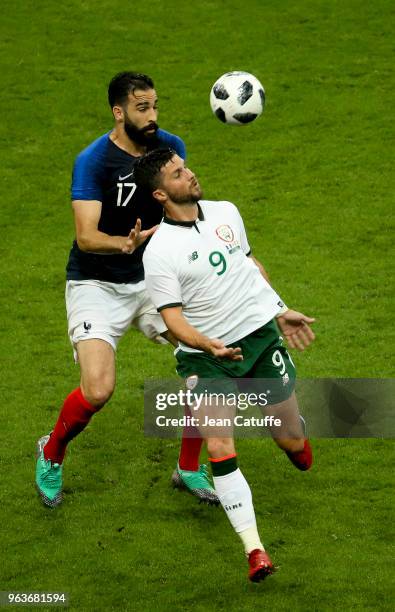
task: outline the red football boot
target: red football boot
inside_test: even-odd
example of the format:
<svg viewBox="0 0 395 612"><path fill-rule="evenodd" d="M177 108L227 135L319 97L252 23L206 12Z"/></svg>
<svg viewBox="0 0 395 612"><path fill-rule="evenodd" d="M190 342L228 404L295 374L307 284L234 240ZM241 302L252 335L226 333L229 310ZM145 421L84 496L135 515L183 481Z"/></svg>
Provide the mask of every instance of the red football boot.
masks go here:
<svg viewBox="0 0 395 612"><path fill-rule="evenodd" d="M311 466L313 462L313 456L311 447L307 438L304 442L304 447L302 451L294 452L290 452L286 451L287 456L290 460L299 470L304 471L308 470Z"/></svg>
<svg viewBox="0 0 395 612"><path fill-rule="evenodd" d="M273 574L275 569L271 560L269 556L265 551L259 549L255 549L248 554L249 569L249 579L254 582L259 582L265 579L266 576Z"/></svg>

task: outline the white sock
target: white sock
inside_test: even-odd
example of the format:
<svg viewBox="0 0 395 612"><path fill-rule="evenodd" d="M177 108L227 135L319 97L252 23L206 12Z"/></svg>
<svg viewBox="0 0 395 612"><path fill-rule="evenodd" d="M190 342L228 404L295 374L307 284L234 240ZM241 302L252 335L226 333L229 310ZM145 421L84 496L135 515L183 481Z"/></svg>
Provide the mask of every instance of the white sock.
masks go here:
<svg viewBox="0 0 395 612"><path fill-rule="evenodd" d="M250 552L256 549L265 550L260 538L258 531L256 526L249 528L242 532L239 532L239 535L244 545L245 552L248 557Z"/></svg>
<svg viewBox="0 0 395 612"><path fill-rule="evenodd" d="M213 476L214 485L219 499L233 527L243 542L247 554L257 548L264 550L257 529L254 509L252 501L252 496L250 488L240 469L236 470L223 476Z"/></svg>

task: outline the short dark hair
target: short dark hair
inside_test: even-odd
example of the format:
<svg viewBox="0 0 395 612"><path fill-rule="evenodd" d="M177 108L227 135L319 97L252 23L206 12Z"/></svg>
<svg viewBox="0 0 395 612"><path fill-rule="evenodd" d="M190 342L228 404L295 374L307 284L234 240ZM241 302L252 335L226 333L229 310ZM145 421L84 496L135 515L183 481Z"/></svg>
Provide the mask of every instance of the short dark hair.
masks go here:
<svg viewBox="0 0 395 612"><path fill-rule="evenodd" d="M152 195L153 191L158 188L160 181L160 175L161 169L177 154L172 148L159 148L149 152L138 159L134 166L134 181L147 192Z"/></svg>
<svg viewBox="0 0 395 612"><path fill-rule="evenodd" d="M117 104L122 106L127 103L129 94L134 92L137 89L144 90L153 89L154 85L153 80L148 76L144 74L127 71L125 72L121 72L115 75L110 81L108 89L108 100L112 109Z"/></svg>

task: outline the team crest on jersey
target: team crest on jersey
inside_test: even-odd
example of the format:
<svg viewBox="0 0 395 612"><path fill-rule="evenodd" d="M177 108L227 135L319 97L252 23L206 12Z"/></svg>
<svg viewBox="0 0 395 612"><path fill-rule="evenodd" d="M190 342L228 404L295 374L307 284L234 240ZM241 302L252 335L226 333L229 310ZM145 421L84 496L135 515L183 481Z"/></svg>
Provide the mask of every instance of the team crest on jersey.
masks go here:
<svg viewBox="0 0 395 612"><path fill-rule="evenodd" d="M232 230L230 226L228 225L221 225L216 229L216 233L218 237L228 243L233 241L234 239L234 235Z"/></svg>
<svg viewBox="0 0 395 612"><path fill-rule="evenodd" d="M198 375L194 374L189 376L185 379L185 385L188 390L192 390L197 386L199 379Z"/></svg>

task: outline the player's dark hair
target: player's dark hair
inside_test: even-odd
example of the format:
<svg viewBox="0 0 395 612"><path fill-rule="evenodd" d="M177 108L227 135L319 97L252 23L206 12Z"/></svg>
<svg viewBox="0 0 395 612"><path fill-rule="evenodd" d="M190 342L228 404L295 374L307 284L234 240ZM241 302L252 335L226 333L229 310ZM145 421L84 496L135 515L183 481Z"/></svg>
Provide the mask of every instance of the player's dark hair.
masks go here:
<svg viewBox="0 0 395 612"><path fill-rule="evenodd" d="M159 148L149 152L138 159L134 166L134 179L137 184L144 189L147 193L152 194L157 189L160 184L160 175L161 169L177 154L172 148Z"/></svg>
<svg viewBox="0 0 395 612"><path fill-rule="evenodd" d="M136 90L146 90L154 88L154 84L151 78L144 74L127 71L116 74L109 83L108 92L108 99L111 109L118 103L121 107L128 102L128 95Z"/></svg>

